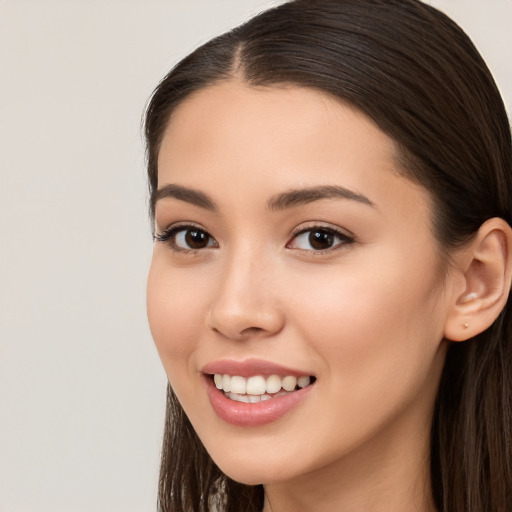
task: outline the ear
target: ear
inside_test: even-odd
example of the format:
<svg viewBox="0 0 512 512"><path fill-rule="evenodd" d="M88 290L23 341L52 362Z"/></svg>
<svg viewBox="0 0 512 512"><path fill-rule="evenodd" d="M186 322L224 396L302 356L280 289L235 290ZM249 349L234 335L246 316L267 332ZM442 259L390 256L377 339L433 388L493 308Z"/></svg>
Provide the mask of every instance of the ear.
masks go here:
<svg viewBox="0 0 512 512"><path fill-rule="evenodd" d="M455 255L456 272L462 279L457 279L457 284L453 298L453 302L446 321L444 333L445 338L452 341L463 341L473 337L491 326L505 306L510 290L512 274L512 229L502 218L492 218L485 222L480 228L471 242Z"/></svg>

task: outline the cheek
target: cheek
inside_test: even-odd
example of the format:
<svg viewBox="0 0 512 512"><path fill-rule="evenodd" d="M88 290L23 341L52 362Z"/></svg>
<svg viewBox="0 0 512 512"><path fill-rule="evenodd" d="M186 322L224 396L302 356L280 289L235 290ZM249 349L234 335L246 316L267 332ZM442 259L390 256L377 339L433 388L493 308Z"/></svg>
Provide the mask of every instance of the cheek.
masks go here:
<svg viewBox="0 0 512 512"><path fill-rule="evenodd" d="M309 281L301 280L303 286L294 293L296 300L296 321L308 342L320 356L331 378L339 384L341 389L353 388L356 383L364 390L377 381L386 382L387 389L394 383L405 385L406 381L418 380L427 375L442 336L443 317L438 307L439 297L435 269L425 265L421 273L405 261L395 261L394 265L386 264L385 253L381 253L378 265L361 264L329 269L328 275L319 275Z"/></svg>
<svg viewBox="0 0 512 512"><path fill-rule="evenodd" d="M169 379L173 380L174 376L188 369L192 363L190 358L194 351L202 328L207 300L199 282L184 278L183 273L170 270L166 264L155 257L151 265L148 278L147 293L147 311L150 328L157 349Z"/></svg>
<svg viewBox="0 0 512 512"><path fill-rule="evenodd" d="M391 269L385 272L365 266L363 274L352 268L346 272L341 269L331 269L329 280L318 275L309 282L302 279L301 290L295 290L294 320L297 327L296 338L304 340L319 372L318 391L322 398L322 407L311 415L324 415L326 428L324 443L331 446L327 456L328 460L343 454L348 447L357 445L399 417L420 418L415 424L426 424L435 395L443 361L439 348L442 318L436 307L438 296L435 279L429 279L427 273L418 273L403 262L396 274Z"/></svg>

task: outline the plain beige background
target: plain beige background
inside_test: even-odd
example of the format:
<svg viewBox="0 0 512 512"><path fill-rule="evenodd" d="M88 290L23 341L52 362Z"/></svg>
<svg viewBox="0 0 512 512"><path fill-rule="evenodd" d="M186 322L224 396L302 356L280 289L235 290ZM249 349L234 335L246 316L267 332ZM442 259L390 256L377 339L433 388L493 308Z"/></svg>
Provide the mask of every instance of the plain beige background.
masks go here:
<svg viewBox="0 0 512 512"><path fill-rule="evenodd" d="M145 277L151 253L140 124L141 111L154 85L177 59L205 40L275 2L249 0L0 0L0 512L131 512L154 511L164 400L165 378L151 340L145 317ZM432 2L453 16L471 35L492 69L511 112L512 101L512 0L436 0Z"/></svg>

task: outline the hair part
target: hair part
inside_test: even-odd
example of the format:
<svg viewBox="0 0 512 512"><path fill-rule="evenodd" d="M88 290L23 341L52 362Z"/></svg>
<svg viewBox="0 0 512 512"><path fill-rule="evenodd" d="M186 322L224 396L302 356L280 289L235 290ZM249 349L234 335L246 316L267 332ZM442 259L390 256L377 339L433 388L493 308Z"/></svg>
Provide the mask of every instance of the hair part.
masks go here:
<svg viewBox="0 0 512 512"><path fill-rule="evenodd" d="M226 80L241 79L251 87L288 85L313 88L350 104L374 121L398 146L401 172L430 191L434 234L445 254L465 243L488 218L500 217L512 224L512 149L510 128L503 102L488 68L466 34L443 13L417 0L294 0L264 12L240 26L204 44L180 62L158 85L147 107L145 125L151 217L158 185L158 156L162 138L176 108L198 91ZM431 461L432 493L439 512L504 512L512 501L512 452L509 445L512 431L512 373L511 312L508 304L496 322L485 332L465 343L452 344L448 351L433 418ZM217 468L201 444L169 386L159 494L160 512L207 511L214 502L220 511L260 511L263 504L262 488L245 486L229 479Z"/></svg>

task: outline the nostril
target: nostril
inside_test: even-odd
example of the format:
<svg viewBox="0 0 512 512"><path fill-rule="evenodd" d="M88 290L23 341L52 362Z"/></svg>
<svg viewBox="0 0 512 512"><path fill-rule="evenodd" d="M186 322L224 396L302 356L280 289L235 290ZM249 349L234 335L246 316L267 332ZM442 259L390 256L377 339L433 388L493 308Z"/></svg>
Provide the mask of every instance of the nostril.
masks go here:
<svg viewBox="0 0 512 512"><path fill-rule="evenodd" d="M241 336L245 336L254 335L264 331L265 330L259 327L249 327L245 329L240 333Z"/></svg>
<svg viewBox="0 0 512 512"><path fill-rule="evenodd" d="M250 338L265 334L266 330L262 328L258 327L249 327L239 331L235 329L231 331L229 326L224 328L212 327L212 331L224 337L238 341L243 341Z"/></svg>

